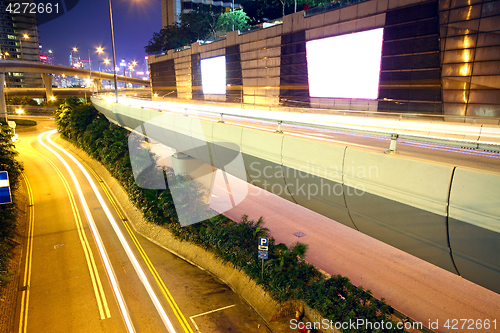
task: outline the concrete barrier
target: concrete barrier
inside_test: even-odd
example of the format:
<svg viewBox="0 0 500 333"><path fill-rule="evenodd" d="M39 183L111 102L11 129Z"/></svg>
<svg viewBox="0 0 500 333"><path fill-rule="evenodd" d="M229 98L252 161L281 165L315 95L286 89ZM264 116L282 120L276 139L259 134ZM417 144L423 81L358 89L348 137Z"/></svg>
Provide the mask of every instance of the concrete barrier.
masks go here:
<svg viewBox="0 0 500 333"><path fill-rule="evenodd" d="M457 167L454 174L450 195L449 220L449 235L451 248L453 252L453 256L457 269L462 276L498 293L500 292L500 258L498 254L500 250L500 174L461 167Z"/></svg>
<svg viewBox="0 0 500 333"><path fill-rule="evenodd" d="M282 159L285 181L296 203L350 227L356 229L348 213L344 198L342 169L344 162L345 145L285 135L283 140Z"/></svg>
<svg viewBox="0 0 500 333"><path fill-rule="evenodd" d="M345 201L354 225L362 232L452 272L456 272L450 256L447 237L447 213L448 197L453 166L395 155L391 155L360 149L348 147L345 154L344 169Z"/></svg>

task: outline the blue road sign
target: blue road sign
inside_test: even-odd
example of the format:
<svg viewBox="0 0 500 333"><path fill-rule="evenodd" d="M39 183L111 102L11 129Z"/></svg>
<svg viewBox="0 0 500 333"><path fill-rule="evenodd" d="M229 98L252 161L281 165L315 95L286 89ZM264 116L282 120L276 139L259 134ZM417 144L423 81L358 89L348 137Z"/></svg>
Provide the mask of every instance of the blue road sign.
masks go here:
<svg viewBox="0 0 500 333"><path fill-rule="evenodd" d="M259 246L263 246L267 247L269 244L269 242L268 238L260 237L259 238Z"/></svg>
<svg viewBox="0 0 500 333"><path fill-rule="evenodd" d="M268 258L268 252L266 251L260 251L259 249L258 254L258 259L263 259L267 260Z"/></svg>
<svg viewBox="0 0 500 333"><path fill-rule="evenodd" d="M10 187L8 176L8 173L5 171L1 171L0 174L0 204L7 204L12 202L11 196Z"/></svg>

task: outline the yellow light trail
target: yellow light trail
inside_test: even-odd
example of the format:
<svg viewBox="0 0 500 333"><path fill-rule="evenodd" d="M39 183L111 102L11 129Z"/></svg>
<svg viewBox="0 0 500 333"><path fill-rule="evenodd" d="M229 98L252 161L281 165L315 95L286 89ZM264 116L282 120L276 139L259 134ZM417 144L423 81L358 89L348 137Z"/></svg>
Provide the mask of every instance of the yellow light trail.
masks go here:
<svg viewBox="0 0 500 333"><path fill-rule="evenodd" d="M172 309L183 329L187 333L193 333L193 332L185 317L179 308L171 294L148 256L135 235L131 226L127 222L112 194L108 189L107 186L98 174L91 168L87 164L87 169L92 173L99 183L118 216L119 216L128 233L133 241L142 257L156 281L162 292Z"/></svg>
<svg viewBox="0 0 500 333"><path fill-rule="evenodd" d="M125 238L98 189L87 171L78 160L61 147L53 142L50 137L58 130L53 130L40 134L42 135L47 133L47 141L52 145L70 158L82 172L86 178L94 192L107 217L128 257L140 279L143 284L168 331L172 333L176 332L172 324L148 280L137 259L133 253ZM64 159L56 152L52 150L55 155L61 160L71 174L76 186L78 183L76 177L71 169ZM100 242L102 243L94 221L92 219L91 227L94 233L94 236L99 238ZM103 250L100 254L104 255L105 253L104 247L102 244ZM131 324L130 321L130 327L133 328ZM125 306L124 301L122 306ZM129 325L127 322L127 328ZM81 188L79 192L80 195Z"/></svg>
<svg viewBox="0 0 500 333"><path fill-rule="evenodd" d="M95 261L93 253L85 233L83 224L77 206L76 201L72 193L69 185L61 171L52 161L42 154L40 153L31 146L30 142L27 143L31 147L33 152L35 152L48 162L56 172L61 180L64 186L70 202L73 215L77 226L77 230L84 253L91 278L101 320L102 319L110 318L111 316L101 281Z"/></svg>
<svg viewBox="0 0 500 333"><path fill-rule="evenodd" d="M27 243L26 261L23 284L26 288L26 289L22 291L21 300L19 331L21 333L27 332L27 323L28 313L29 299L31 276L32 253L33 249L33 243L34 221L34 205L33 194L31 186L25 174L21 173L22 177L25 183L28 192L29 210L28 234Z"/></svg>
<svg viewBox="0 0 500 333"><path fill-rule="evenodd" d="M83 207L96 242L110 280L111 284L119 305L120 310L125 321L125 324L129 333L135 333L135 329L133 325L124 300L119 287L117 279L101 238L86 201L79 183L73 171L66 161L55 151L46 144L42 142L42 135L48 134L46 139L49 139L48 135L55 132L56 130L45 132L39 135L38 138L39 143L54 154L63 164L65 166L71 177L77 190L80 201Z"/></svg>

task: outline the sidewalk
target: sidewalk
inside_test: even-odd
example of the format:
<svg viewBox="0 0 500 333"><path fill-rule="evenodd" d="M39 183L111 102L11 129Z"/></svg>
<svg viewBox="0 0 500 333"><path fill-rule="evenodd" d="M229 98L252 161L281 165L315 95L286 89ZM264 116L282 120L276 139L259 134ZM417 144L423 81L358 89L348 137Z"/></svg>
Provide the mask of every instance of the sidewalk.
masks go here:
<svg viewBox="0 0 500 333"><path fill-rule="evenodd" d="M432 329L436 332L457 332L457 330L449 330L444 327L447 320L457 319L460 324L460 319L486 320L496 320L497 328L479 329L474 326L474 332L491 332L498 331L500 324L500 295L402 251L300 206L241 181L240 190L247 186L250 194L239 205L223 214L238 222L243 214L247 214L250 220L256 220L262 215L265 219L264 226L270 230L277 243L281 242L290 245L298 241L310 245L305 259L330 275L340 274L349 278L355 285L370 289L377 298L384 298L391 306L427 327L438 319L438 329ZM298 237L292 234L302 232L306 236ZM223 189L215 185L214 194ZM459 331L464 332L459 324Z"/></svg>

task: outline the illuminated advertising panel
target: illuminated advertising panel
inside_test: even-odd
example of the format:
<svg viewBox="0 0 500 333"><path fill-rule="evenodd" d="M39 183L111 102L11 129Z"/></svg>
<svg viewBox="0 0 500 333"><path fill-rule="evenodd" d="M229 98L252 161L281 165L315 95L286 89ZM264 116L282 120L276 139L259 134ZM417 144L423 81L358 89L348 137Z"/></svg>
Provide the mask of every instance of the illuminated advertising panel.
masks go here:
<svg viewBox="0 0 500 333"><path fill-rule="evenodd" d="M379 82L383 36L383 28L321 39L306 41L306 48L310 97L354 98L363 99L377 99Z"/></svg>
<svg viewBox="0 0 500 333"><path fill-rule="evenodd" d="M226 56L220 56L212 58L202 59L200 64L201 66L202 82L203 94L226 94Z"/></svg>

